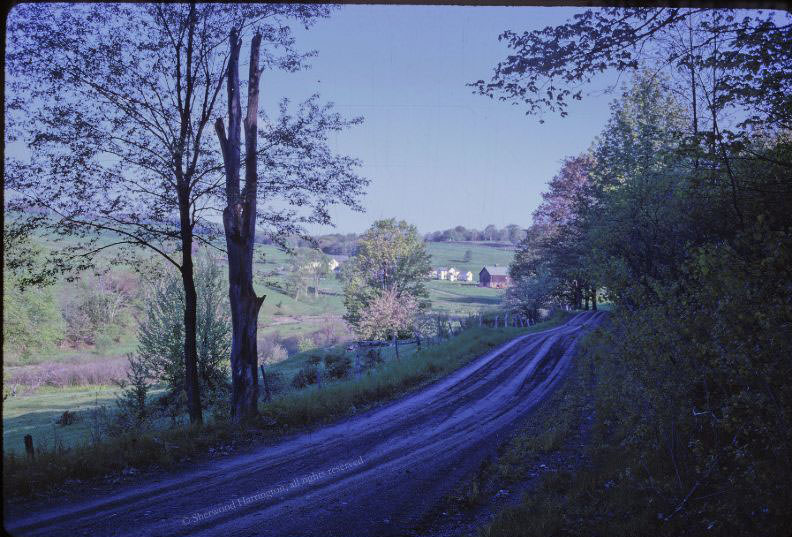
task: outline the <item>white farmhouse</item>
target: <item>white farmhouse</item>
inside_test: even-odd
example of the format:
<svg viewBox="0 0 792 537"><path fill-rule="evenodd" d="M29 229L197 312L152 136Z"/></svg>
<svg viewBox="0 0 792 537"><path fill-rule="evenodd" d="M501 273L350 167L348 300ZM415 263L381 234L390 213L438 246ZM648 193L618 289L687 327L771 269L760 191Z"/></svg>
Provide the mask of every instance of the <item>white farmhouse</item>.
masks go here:
<svg viewBox="0 0 792 537"><path fill-rule="evenodd" d="M344 263L349 260L349 256L345 255L337 255L332 257L328 263L329 269L332 271L334 271L340 267Z"/></svg>

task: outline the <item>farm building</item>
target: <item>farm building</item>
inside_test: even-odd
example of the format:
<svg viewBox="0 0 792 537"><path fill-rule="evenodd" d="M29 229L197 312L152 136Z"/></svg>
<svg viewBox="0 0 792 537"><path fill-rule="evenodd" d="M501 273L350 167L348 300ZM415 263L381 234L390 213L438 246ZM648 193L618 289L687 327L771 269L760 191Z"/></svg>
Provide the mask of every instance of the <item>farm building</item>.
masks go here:
<svg viewBox="0 0 792 537"><path fill-rule="evenodd" d="M461 272L458 277L459 282L460 281L467 282L472 282L473 280L473 274L470 270L465 272Z"/></svg>
<svg viewBox="0 0 792 537"><path fill-rule="evenodd" d="M479 273L479 287L504 288L511 285L511 279L508 273L508 267L502 266L498 266L497 264L493 266L485 266Z"/></svg>
<svg viewBox="0 0 792 537"><path fill-rule="evenodd" d="M444 267L440 267L435 270L435 278L441 280L446 280L448 277L448 268Z"/></svg>
<svg viewBox="0 0 792 537"><path fill-rule="evenodd" d="M448 269L448 280L451 281L457 281L459 277L460 272L456 269L452 267Z"/></svg>
<svg viewBox="0 0 792 537"><path fill-rule="evenodd" d="M349 256L343 255L336 255L328 261L328 265L331 271L335 271L342 264L349 259Z"/></svg>

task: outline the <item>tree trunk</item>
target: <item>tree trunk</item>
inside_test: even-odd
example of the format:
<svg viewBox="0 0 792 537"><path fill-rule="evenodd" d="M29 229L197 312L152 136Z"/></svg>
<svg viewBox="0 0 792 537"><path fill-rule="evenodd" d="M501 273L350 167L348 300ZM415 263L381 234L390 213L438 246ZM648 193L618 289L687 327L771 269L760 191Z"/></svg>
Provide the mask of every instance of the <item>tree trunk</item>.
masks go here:
<svg viewBox="0 0 792 537"><path fill-rule="evenodd" d="M592 287L591 290L591 295L592 309L593 311L597 311L596 287Z"/></svg>
<svg viewBox="0 0 792 537"><path fill-rule="evenodd" d="M232 218L227 218L228 210L224 211L224 223L226 227L226 237L229 265L229 296L231 308L232 328L231 366L232 372L232 400L231 411L233 419L238 420L257 414L258 385L257 378L257 320L259 311L264 299L255 295L252 285L252 271L245 268L246 248L244 237L234 232Z"/></svg>
<svg viewBox="0 0 792 537"><path fill-rule="evenodd" d="M197 324L197 295L192 272L192 268L182 271L183 282L185 290L185 306L184 317L185 339L184 347L185 367L185 387L189 414L191 423L202 423L202 417L199 382L198 381L197 352L196 334Z"/></svg>
<svg viewBox="0 0 792 537"><path fill-rule="evenodd" d="M226 174L226 191L227 205L222 213L228 256L229 280L229 293L232 323L232 346L231 350L232 390L231 412L233 420L238 421L257 414L258 385L257 364L257 318L265 296L257 297L253 288L253 255L255 235L257 188L256 150L257 140L257 121L260 71L258 67L261 35L256 34L251 43L247 113L244 123L246 151L245 156L245 186L240 192L240 144L241 114L239 70L239 55L241 44L237 30L233 29L230 34L231 51L227 76L229 131L226 139L222 120L218 119L215 125L223 155Z"/></svg>
<svg viewBox="0 0 792 537"><path fill-rule="evenodd" d="M190 210L188 197L185 187L179 186L179 201L182 253L182 264L181 269L182 281L185 294L184 313L184 331L185 390L187 398L187 405L191 423L202 423L202 415L200 393L198 378L196 333L197 327L197 296L194 279L192 251L192 228L190 224Z"/></svg>

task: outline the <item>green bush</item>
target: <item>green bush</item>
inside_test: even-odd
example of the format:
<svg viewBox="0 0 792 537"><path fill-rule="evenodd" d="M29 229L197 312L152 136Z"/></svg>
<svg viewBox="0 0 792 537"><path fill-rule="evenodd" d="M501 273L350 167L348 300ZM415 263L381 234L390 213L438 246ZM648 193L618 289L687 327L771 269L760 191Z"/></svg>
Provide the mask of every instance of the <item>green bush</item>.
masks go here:
<svg viewBox="0 0 792 537"><path fill-rule="evenodd" d="M329 354L324 357L325 368L328 378L335 379L341 379L347 377L352 367L352 362L350 358L343 354Z"/></svg>
<svg viewBox="0 0 792 537"><path fill-rule="evenodd" d="M317 383L318 379L318 370L317 365L311 364L307 364L302 367L294 377L292 381L292 386L298 389L302 389L306 387Z"/></svg>
<svg viewBox="0 0 792 537"><path fill-rule="evenodd" d="M138 353L153 377L165 382L172 395L177 395L184 390L184 293L181 278L174 274L169 273L150 286L144 307L145 312L138 331ZM203 394L202 405L207 406L213 391L225 392L228 388L228 362L230 353L231 329L228 312L227 291L221 268L206 255L199 258L195 269L195 281L198 298L196 338L197 342L199 383ZM169 395L168 402L176 399Z"/></svg>
<svg viewBox="0 0 792 537"><path fill-rule="evenodd" d="M384 361L382 356L380 350L376 348L370 348L366 353L364 358L364 365L366 369L370 370L376 367Z"/></svg>
<svg viewBox="0 0 792 537"><path fill-rule="evenodd" d="M73 343L95 345L98 351L104 352L120 340L120 335L131 322L129 307L132 301L129 290L118 275L111 273L92 278L83 277L75 295L65 303L62 312L66 327L66 338Z"/></svg>
<svg viewBox="0 0 792 537"><path fill-rule="evenodd" d="M66 327L51 288L27 288L23 291L19 288L18 280L11 271L5 271L3 275L3 351L5 355L16 355L25 360L30 358L33 354L51 352L64 337Z"/></svg>

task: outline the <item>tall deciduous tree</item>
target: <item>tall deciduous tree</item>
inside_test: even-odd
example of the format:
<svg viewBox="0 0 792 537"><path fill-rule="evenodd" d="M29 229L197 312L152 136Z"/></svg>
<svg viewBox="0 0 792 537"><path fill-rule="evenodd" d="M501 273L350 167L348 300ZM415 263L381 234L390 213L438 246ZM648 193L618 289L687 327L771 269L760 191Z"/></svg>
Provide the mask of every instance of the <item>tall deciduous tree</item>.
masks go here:
<svg viewBox="0 0 792 537"><path fill-rule="evenodd" d="M478 85L482 92L527 104L529 112L561 109L596 72L609 68L627 72L660 55L663 61L649 72L639 72L632 84L613 105L611 118L592 150L595 161L590 173L593 208L576 214L573 228L584 231L576 263L603 283L614 305L605 359L596 363L609 377L603 399L631 400L636 404L604 404L602 419L616 448L604 450L627 476L631 467L653 468L648 488L646 474L624 478L610 501L629 501L625 510L637 526L654 527L660 510L675 526L674 532L695 534L713 528L715 519L724 533L777 533L790 525L790 463L792 459L790 367L792 312L789 306L792 182L791 103L792 19L789 14L688 9L587 10L565 25L521 34L504 34L515 52L497 67L492 83ZM521 281L535 283L546 251L535 244L519 253ZM567 533L596 533L598 523L584 517L558 524ZM581 496L577 499L593 513L604 498L591 503ZM536 291L526 284L524 296L531 301ZM727 123L728 111L737 111L736 120ZM656 75L664 67L670 77Z"/></svg>
<svg viewBox="0 0 792 537"><path fill-rule="evenodd" d="M594 292L595 284L582 259L586 250L586 227L585 216L592 203L591 194L591 172L594 162L590 155L584 154L565 159L559 172L548 184L548 191L542 194L543 200L534 213L534 224L518 247L515 258L510 267L510 274L521 290L510 295L512 304L521 296L536 296L534 289L552 283L555 288L543 290L540 295L564 300L577 309L591 300L595 305ZM531 291L527 292L518 282L530 282ZM548 277L539 277L540 267ZM528 307L529 312L539 306Z"/></svg>
<svg viewBox="0 0 792 537"><path fill-rule="evenodd" d="M609 8L585 11L564 24L526 32L506 31L499 36L513 52L496 66L490 81L479 80L471 84L481 94L526 106L526 113L558 112L565 117L570 101L583 99L583 87L604 71L634 72L651 63L654 71L665 71L664 89L673 91L679 101L688 105L687 130L683 139L696 155L693 161L703 180L717 183L729 193L733 216L742 226L744 222L740 196L750 189L756 191L756 184L746 179L741 184L733 170L743 158L759 158L756 153L744 152L735 158L751 141L752 134L759 130L770 132L788 132L792 127L792 71L788 67L792 61L792 16L787 12L759 11L747 12L699 8ZM708 164L709 170L698 170L699 164Z"/></svg>
<svg viewBox="0 0 792 537"><path fill-rule="evenodd" d="M360 210L358 200L367 181L353 173L358 161L335 153L328 146L328 135L359 123L360 117L347 120L333 112L330 105L319 107L316 94L303 104L295 118L288 114L288 102L282 102L280 121L266 130L258 129L260 77L264 69L260 61L261 33L257 32L251 40L246 113L242 118L239 58L242 45L241 26L231 28L229 39L230 49L227 83L228 105L228 133L221 118L216 119L215 127L222 151L225 173L223 220L229 266L229 293L232 317L231 367L232 371L232 417L237 421L257 414L258 385L257 370L257 326L259 310L266 296L256 296L253 284L253 259L257 224L276 228L269 236L283 246L288 235L295 234L308 238L302 223L330 224L328 206L342 204ZM278 198L290 207L280 211L259 206L259 200ZM241 149L241 132L244 128L245 153ZM266 142L260 148L258 142L260 137ZM308 207L308 212L299 212L300 207ZM244 183L241 182L241 171L244 166Z"/></svg>
<svg viewBox="0 0 792 537"><path fill-rule="evenodd" d="M181 276L185 293L184 326L184 357L190 418L194 423L202 420L196 365L196 297L192 256L194 241L210 242L216 226L209 216L217 208L213 200L221 188L222 174L217 152L206 134L208 123L223 100L221 89L228 58L223 46L230 24L246 29L255 24L269 44L268 64L290 70L299 68L303 55L297 54L287 22L290 18L308 27L316 17L328 16L328 7L281 4L191 4L19 4L10 15L7 57L7 94L14 96L6 101L6 143L25 141L30 153L6 160L7 209L23 211L16 232L46 229L56 239L71 237L39 269L34 281L52 280L57 274L92 267L97 253L114 247L117 261L133 263L142 253L161 255Z"/></svg>
<svg viewBox="0 0 792 537"><path fill-rule="evenodd" d="M344 303L347 311L344 317L351 325L358 327L361 321L364 309L377 297L388 291L394 291L399 296L408 295L418 302L420 310L428 307L428 293L423 283L430 268L430 255L426 252L424 244L415 227L406 222L389 219L375 222L370 229L360 237L356 256L345 265L344 276L346 281Z"/></svg>
<svg viewBox="0 0 792 537"><path fill-rule="evenodd" d="M222 120L218 119L215 124L225 163L226 183L226 206L223 210L223 220L228 258L229 285L232 325L231 367L232 371L232 390L231 413L236 419L257 413L258 384L257 379L257 324L259 310L266 296L257 296L253 288L253 256L257 208L258 180L256 162L256 150L258 138L257 124L259 93L259 81L261 73L259 58L261 35L257 32L251 41L247 101L247 114L244 120L245 144L245 178L244 187L240 189L240 147L241 113L239 67L239 56L242 43L238 29L233 28L230 33L230 57L227 77L229 130L226 136Z"/></svg>

